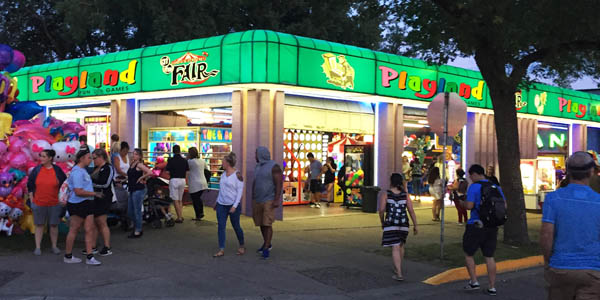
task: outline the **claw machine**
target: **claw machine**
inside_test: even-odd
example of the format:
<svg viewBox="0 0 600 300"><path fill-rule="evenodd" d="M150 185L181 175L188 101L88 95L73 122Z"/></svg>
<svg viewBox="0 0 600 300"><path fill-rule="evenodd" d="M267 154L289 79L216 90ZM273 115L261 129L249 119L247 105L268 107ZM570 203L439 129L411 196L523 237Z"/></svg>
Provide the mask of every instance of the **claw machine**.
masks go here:
<svg viewBox="0 0 600 300"><path fill-rule="evenodd" d="M173 145L179 145L182 153L187 153L189 148L194 147L198 147L199 143L200 131L199 127L163 127L161 128L152 128L148 129L148 158L151 163L155 163L157 157L167 157L171 155Z"/></svg>
<svg viewBox="0 0 600 300"><path fill-rule="evenodd" d="M210 189L219 189L219 185L220 177L223 171L222 168L222 158L230 152L232 151L232 133L231 128L223 127L201 127L199 132L200 134L200 143L201 147L199 150L201 157L205 159L206 164L208 165L211 172L211 177L208 183Z"/></svg>
<svg viewBox="0 0 600 300"><path fill-rule="evenodd" d="M365 145L346 145L344 148L344 165L346 166L345 183L345 204L348 206L362 206L362 199L361 188L367 186L371 186L373 182L372 149L372 145L369 144Z"/></svg>
<svg viewBox="0 0 600 300"><path fill-rule="evenodd" d="M556 190L557 186L556 179L556 172L557 162L555 159L546 157L538 157L538 159L522 159L520 165L525 203L525 209L537 210L541 209L545 196L549 192Z"/></svg>

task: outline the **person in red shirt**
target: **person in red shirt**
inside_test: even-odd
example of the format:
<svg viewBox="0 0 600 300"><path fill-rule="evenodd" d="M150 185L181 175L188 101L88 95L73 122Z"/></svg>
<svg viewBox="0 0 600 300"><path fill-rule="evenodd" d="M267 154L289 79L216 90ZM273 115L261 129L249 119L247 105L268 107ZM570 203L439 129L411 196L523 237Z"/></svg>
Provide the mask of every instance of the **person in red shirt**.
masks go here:
<svg viewBox="0 0 600 300"><path fill-rule="evenodd" d="M66 179L65 173L57 166L53 164L53 160L56 154L54 150L48 149L40 152L40 164L33 169L28 179L27 185L31 202L31 208L33 213L35 228L35 246L34 255L41 255L41 241L43 237L45 224L50 224L50 236L53 254L60 254L60 250L57 248L58 226L62 214L63 208L59 203L58 195L60 187Z"/></svg>

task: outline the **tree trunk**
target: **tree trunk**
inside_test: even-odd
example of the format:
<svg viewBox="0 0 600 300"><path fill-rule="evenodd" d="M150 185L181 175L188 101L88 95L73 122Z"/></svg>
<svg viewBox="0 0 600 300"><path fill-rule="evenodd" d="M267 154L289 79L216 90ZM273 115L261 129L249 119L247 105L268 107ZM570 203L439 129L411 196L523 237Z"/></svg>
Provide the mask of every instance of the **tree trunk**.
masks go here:
<svg viewBox="0 0 600 300"><path fill-rule="evenodd" d="M486 79L488 84L493 105L497 141L498 155L498 159L501 185L506 198L508 207L507 211L508 219L504 227L504 242L511 244L526 244L530 242L528 234L528 230L520 168L520 155L518 131L518 124L515 106L515 99L514 92L517 87L509 84L502 83L502 79L497 81Z"/></svg>

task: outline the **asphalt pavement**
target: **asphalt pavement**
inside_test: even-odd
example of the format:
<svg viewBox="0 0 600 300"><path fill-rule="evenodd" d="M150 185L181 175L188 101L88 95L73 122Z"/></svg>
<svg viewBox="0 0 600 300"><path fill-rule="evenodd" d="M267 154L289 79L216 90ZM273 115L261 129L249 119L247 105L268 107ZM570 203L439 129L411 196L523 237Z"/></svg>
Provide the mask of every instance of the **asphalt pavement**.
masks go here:
<svg viewBox="0 0 600 300"><path fill-rule="evenodd" d="M97 257L103 264L99 267L80 264L69 265L62 262L62 255L52 255L49 249L43 249L43 256L35 257L30 251L0 255L0 299L262 299L489 299L482 291L462 291L465 282L457 282L436 286L423 285L422 280L445 270L440 264L406 261L404 267L406 281L398 282L391 279L392 269L391 258L374 251L379 248L381 233L376 215L351 212L327 216L311 214L304 219L299 213L293 219L276 223L271 259L263 260L254 252L262 243L259 230L253 226L250 218L242 217L242 226L245 232L247 252L244 256L236 256L237 243L233 230L228 226L226 256L214 259L212 255L217 249L217 235L216 218L212 209L208 209L206 220L199 222L189 221L192 217L191 208L185 207L186 221L171 228L153 229L146 225L142 239L126 239L126 234L118 229L113 230L113 256ZM546 299L541 267L498 275L497 289L499 299ZM77 257L84 258L79 252L83 244L80 240L74 253ZM480 279L483 288L487 285L485 277Z"/></svg>

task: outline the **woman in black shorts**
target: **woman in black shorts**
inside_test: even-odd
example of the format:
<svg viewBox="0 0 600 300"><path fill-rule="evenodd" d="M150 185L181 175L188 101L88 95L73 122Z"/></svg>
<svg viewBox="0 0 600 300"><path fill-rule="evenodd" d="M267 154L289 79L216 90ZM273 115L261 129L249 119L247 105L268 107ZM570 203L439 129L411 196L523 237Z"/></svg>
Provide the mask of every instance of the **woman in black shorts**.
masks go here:
<svg viewBox="0 0 600 300"><path fill-rule="evenodd" d="M110 230L107 224L107 215L111 206L113 197L112 186L114 175L113 167L108 162L108 155L104 149L95 149L92 154L92 159L96 168L91 175L94 191L102 193L103 197L99 198L95 196L94 201L94 219L97 229L94 233L94 239L93 237L94 246L92 251L96 252L97 248L95 244L97 240L98 232L102 235L104 242L104 246L98 255L105 256L112 254L110 243Z"/></svg>
<svg viewBox="0 0 600 300"><path fill-rule="evenodd" d="M69 264L82 262L82 260L72 255L73 246L75 238L83 224L85 230L86 260L86 264L91 265L100 265L101 263L94 258L92 250L93 238L95 227L93 213L94 215L94 197L100 198L104 196L99 192L94 192L92 181L86 169L91 162L91 157L88 146L84 146L77 152L75 161L76 165L72 168L71 172L67 180L70 192L68 199L67 206L70 221L69 230L66 241L64 262Z"/></svg>

